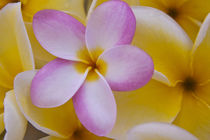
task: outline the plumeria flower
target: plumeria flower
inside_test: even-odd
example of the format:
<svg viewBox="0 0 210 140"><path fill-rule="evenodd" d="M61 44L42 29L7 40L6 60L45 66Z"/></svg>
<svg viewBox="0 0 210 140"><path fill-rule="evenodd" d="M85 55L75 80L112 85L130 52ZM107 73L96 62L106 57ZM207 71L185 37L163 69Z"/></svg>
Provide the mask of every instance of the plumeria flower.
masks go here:
<svg viewBox="0 0 210 140"><path fill-rule="evenodd" d="M209 81L210 77L210 24L210 15L207 16L201 27L194 44L180 26L171 18L164 13L151 7L134 7L133 9L137 22L136 32L134 37L133 44L145 50L153 58L155 69L153 79L144 87L135 91L124 93L116 93L115 95L118 111L118 116L115 127L110 135L113 137L119 137L127 133L125 132L137 124L154 121L172 123L180 127L185 129L200 139L207 140L210 138L210 95L209 93L210 85Z"/></svg>
<svg viewBox="0 0 210 140"><path fill-rule="evenodd" d="M194 41L195 39L201 24L203 21L205 17L210 11L210 1L208 0L123 0L129 3L130 5L135 6L139 6L139 5L143 6L147 6L151 7L156 8L164 12L174 19L174 20L180 24L182 28L186 31L190 38ZM89 12L90 14L92 10L100 4L106 1L110 1L108 0L93 0Z"/></svg>
<svg viewBox="0 0 210 140"><path fill-rule="evenodd" d="M174 125L172 125L165 123L151 122L153 123L147 123L139 125L138 125L134 127L130 130L128 131L127 136L127 140L198 140L197 138L185 130L181 128Z"/></svg>
<svg viewBox="0 0 210 140"><path fill-rule="evenodd" d="M20 8L21 4L19 3L12 3L14 4L9 4L0 10L0 31L1 29L0 36L0 67L0 116L0 134L6 129L6 133L4 139L7 140L15 139L18 140L22 140L24 136L27 124L26 120L20 111L16 101L15 95L13 89L13 81L16 75L21 72L34 69L34 63L32 51L31 47L24 24L22 17Z"/></svg>
<svg viewBox="0 0 210 140"><path fill-rule="evenodd" d="M110 132L115 122L116 114L116 106L112 90L119 91L128 91L138 89L147 83L150 79L153 73L153 63L151 58L142 50L129 44L132 40L135 32L136 20L129 6L125 2L119 1L111 1L102 4L92 13L88 21L86 29L81 23L71 16L62 12L54 10L44 10L35 14L33 21L33 27L36 37L42 46L50 53L58 57L46 65L37 73L32 82L31 87L31 98L34 105L43 108L48 108L57 107L64 104L73 97L73 103L77 115L82 124L91 132L100 136L104 136Z"/></svg>

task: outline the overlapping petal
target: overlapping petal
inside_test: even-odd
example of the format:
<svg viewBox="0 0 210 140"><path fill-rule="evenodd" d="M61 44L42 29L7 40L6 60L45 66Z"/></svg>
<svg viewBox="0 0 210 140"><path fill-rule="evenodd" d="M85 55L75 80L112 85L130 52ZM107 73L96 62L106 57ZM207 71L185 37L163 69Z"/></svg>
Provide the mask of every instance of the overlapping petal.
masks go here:
<svg viewBox="0 0 210 140"><path fill-rule="evenodd" d="M79 54L82 50L84 52L83 56L84 55L89 53L84 51L86 51L85 44L85 29L84 25L71 16L63 12L54 10L43 10L38 12L34 15L33 22L33 27L35 35L37 39L42 46L44 48L49 52L54 55L61 58L70 60L85 61L82 57L81 59Z"/></svg>
<svg viewBox="0 0 210 140"><path fill-rule="evenodd" d="M0 134L4 131L5 127L4 126L4 113L1 113L0 116Z"/></svg>
<svg viewBox="0 0 210 140"><path fill-rule="evenodd" d="M128 140L198 140L197 138L185 130L174 125L169 124L165 123L160 123L155 122L151 123L147 123L140 125L136 126L129 131L127 137Z"/></svg>
<svg viewBox="0 0 210 140"><path fill-rule="evenodd" d="M39 130L53 136L62 137L69 137L74 131L77 128L78 124L76 114L75 114L73 106L72 101L69 101L65 104L59 107L47 109L43 108L39 108L33 105L31 101L30 92L30 88L32 80L34 77L36 73L36 71L27 71L17 75L14 82L14 90L17 100L17 102L21 110L21 111L30 123Z"/></svg>
<svg viewBox="0 0 210 140"><path fill-rule="evenodd" d="M160 11L150 7L133 7L132 9L136 17L137 25L136 32L134 38L133 44L141 48L149 54L152 58L154 62L155 69L165 75L169 80L173 84L178 80L182 79L185 74L189 71L189 56L192 46L192 42L187 35L177 23L164 13Z"/></svg>
<svg viewBox="0 0 210 140"><path fill-rule="evenodd" d="M22 17L20 3L11 3L6 6L0 11L0 20L4 22L0 22L0 47L1 45L0 53L0 71L2 76L1 80L5 80L4 83L11 86L6 86L7 88L11 88L13 78L17 73L22 71L25 70L30 70L34 68L34 65L33 56L30 43L27 34Z"/></svg>
<svg viewBox="0 0 210 140"><path fill-rule="evenodd" d="M57 58L46 65L40 70L39 71L34 78L31 85L31 97L33 104L39 107L47 108L60 106L61 105L68 101L77 91L83 83L86 77L89 70L88 69L81 72L76 69L77 62L75 62L67 60Z"/></svg>
<svg viewBox="0 0 210 140"><path fill-rule="evenodd" d="M16 97L15 96L14 91L10 91L6 93L6 96L4 102L4 120L6 132L4 139L5 140L14 140L12 139L18 140L22 140L24 137L27 125L27 121L21 112L16 101Z"/></svg>
<svg viewBox="0 0 210 140"><path fill-rule="evenodd" d="M92 56L95 60L102 52L108 48L113 47L116 45L126 44L130 44L133 38L133 36L135 32L136 23L135 18L132 11L129 6L125 2L116 0L112 1L106 2L96 8L94 12L93 11L88 21L86 31L86 40L87 46L92 55Z"/></svg>
<svg viewBox="0 0 210 140"><path fill-rule="evenodd" d="M125 136L128 130L135 126L135 125L144 123L149 122L157 121L160 122L171 122L174 120L180 109L182 97L180 90L176 88L170 87L164 84L154 80L151 80L150 82L143 87L137 90L128 92L117 92L116 91L115 96L117 107L117 120L115 126L110 135L112 138L119 139L123 139Z"/></svg>
<svg viewBox="0 0 210 140"><path fill-rule="evenodd" d="M209 119L210 113L210 107L201 99L196 96L196 94L192 93L185 93L183 98L181 110L180 112L173 123L185 129L193 134L202 140L208 140L210 136L210 117Z"/></svg>
<svg viewBox="0 0 210 140"><path fill-rule="evenodd" d="M210 80L210 54L209 56L210 50L210 15L209 13L201 27L197 37L195 41L194 47L193 50L193 66L194 74L197 79L198 82L208 82L206 81Z"/></svg>
<svg viewBox="0 0 210 140"><path fill-rule="evenodd" d="M143 86L151 79L153 72L154 69L153 62L150 56L140 49L136 47L128 45L124 45L124 46L115 47L108 50L103 53L102 54L99 58L97 62L98 68L101 73L102 73L109 84L112 90L119 91L125 91L134 90L139 88Z"/></svg>
<svg viewBox="0 0 210 140"><path fill-rule="evenodd" d="M91 132L99 136L104 136L108 134L110 132L114 125L116 117L116 106L114 96L111 90L111 89L104 78L97 72L98 76L96 80L92 81L88 81L87 79L78 91L73 97L73 102L76 113L79 119L84 126Z"/></svg>

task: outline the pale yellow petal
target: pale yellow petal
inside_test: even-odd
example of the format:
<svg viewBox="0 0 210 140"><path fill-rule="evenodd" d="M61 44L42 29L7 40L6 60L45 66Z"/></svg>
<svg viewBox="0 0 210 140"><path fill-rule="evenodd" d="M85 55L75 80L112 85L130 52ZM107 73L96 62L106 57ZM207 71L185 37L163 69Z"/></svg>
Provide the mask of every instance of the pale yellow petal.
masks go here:
<svg viewBox="0 0 210 140"><path fill-rule="evenodd" d="M41 68L43 66L50 61L56 58L56 57L47 52L39 43L36 38L33 31L32 24L33 23L26 22L25 24L28 34L30 40L34 55L35 63L37 69Z"/></svg>
<svg viewBox="0 0 210 140"><path fill-rule="evenodd" d="M198 82L202 82L202 83L207 81L210 80L210 44L210 14L208 14L208 15L201 27L197 37L195 41L194 47L193 50L193 66L194 74Z"/></svg>
<svg viewBox="0 0 210 140"><path fill-rule="evenodd" d="M39 108L33 105L31 101L30 94L30 85L32 80L36 73L36 71L27 71L17 75L14 82L14 89L17 99L18 104L20 108L24 115L31 124L36 128L50 135L61 137L66 137L72 135L73 132L77 129L78 125L78 121L76 115L74 111L73 104L71 100L65 104L61 106L54 108L48 108L50 109L44 108Z"/></svg>
<svg viewBox="0 0 210 140"><path fill-rule="evenodd" d="M1 113L0 116L0 134L4 131L5 127L4 126L4 113Z"/></svg>
<svg viewBox="0 0 210 140"><path fill-rule="evenodd" d="M6 132L4 139L5 140L22 140L24 137L27 125L27 121L21 112L17 104L15 95L13 90L12 90L8 92L7 91L6 96L4 102L4 120Z"/></svg>
<svg viewBox="0 0 210 140"><path fill-rule="evenodd" d="M132 7L133 10L136 17L137 23L136 32L134 37L133 44L147 52L152 58L154 62L155 70L165 75L172 84L175 84L177 81L182 79L185 74L189 72L189 59L190 51L192 47L192 42L187 35L177 23L172 19L164 13L156 9L149 7Z"/></svg>
<svg viewBox="0 0 210 140"><path fill-rule="evenodd" d="M135 91L127 92L115 93L115 97L117 106L117 119L116 124L113 130L110 135L112 138L116 138L120 139L125 136L126 132L133 127L138 124L141 124L147 122L156 121L165 122L169 122L173 121L180 109L182 95L179 89L173 88L154 80L152 80L145 86Z"/></svg>
<svg viewBox="0 0 210 140"><path fill-rule="evenodd" d="M199 98L193 93L184 93L184 95L182 103L182 108L180 112L177 117L173 123L185 129L193 134L201 140L209 140L210 136L210 108L203 100ZM197 94L199 94L198 92Z"/></svg>
<svg viewBox="0 0 210 140"><path fill-rule="evenodd" d="M7 84L7 81L10 80L9 85L12 86L12 81L14 76L18 73L24 70L30 70L34 68L34 65L32 52L30 43L27 34L22 17L20 6L21 6L21 3L10 3L2 9L1 8L0 15L0 27L0 31L1 29L0 36L0 47L1 45L0 54L0 72L4 72L0 74L1 75L6 74L8 78L9 79L5 81ZM5 75L1 80L0 81L4 80Z"/></svg>
<svg viewBox="0 0 210 140"><path fill-rule="evenodd" d="M198 140L197 138L190 133L183 129L174 125L172 125L168 123L165 123L154 122L150 123L146 123L141 125L138 125L133 128L129 131L127 136L127 140Z"/></svg>
<svg viewBox="0 0 210 140"><path fill-rule="evenodd" d="M26 21L32 21L33 15L37 12L44 9L54 9L63 11L67 11L84 19L85 19L86 16L85 15L84 0L20 0L23 4L22 10L25 22Z"/></svg>

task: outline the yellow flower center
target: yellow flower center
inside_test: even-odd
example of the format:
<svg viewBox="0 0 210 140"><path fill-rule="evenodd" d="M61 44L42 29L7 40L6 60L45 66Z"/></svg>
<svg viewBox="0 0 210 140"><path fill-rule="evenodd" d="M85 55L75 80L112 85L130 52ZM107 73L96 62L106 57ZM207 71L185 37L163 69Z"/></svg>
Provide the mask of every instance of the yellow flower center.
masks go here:
<svg viewBox="0 0 210 140"><path fill-rule="evenodd" d="M197 87L197 83L195 79L192 77L189 77L185 78L185 79L181 84L182 88L186 91L195 91Z"/></svg>

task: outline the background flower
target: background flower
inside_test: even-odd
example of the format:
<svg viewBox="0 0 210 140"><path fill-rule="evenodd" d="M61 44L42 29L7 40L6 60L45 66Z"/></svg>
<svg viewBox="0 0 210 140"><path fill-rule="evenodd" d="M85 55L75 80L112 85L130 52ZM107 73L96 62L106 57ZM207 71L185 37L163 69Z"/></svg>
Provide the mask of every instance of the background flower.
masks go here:
<svg viewBox="0 0 210 140"><path fill-rule="evenodd" d="M122 132L138 123L142 123L156 121L173 123L187 130L199 138L204 140L209 138L210 125L209 114L210 116L208 87L209 85L209 40L210 42L209 33L209 15L202 25L194 45L194 50L193 45L190 39L178 24L164 13L151 7L134 7L133 10L137 20L137 28L133 43L147 52L153 59L156 72L155 73L153 79L144 87L136 91L116 94L118 113L118 117L116 125L113 131L113 137L119 136Z"/></svg>
<svg viewBox="0 0 210 140"><path fill-rule="evenodd" d="M1 112L0 119L0 134L4 130L4 123L5 125L7 132L4 139L14 139L14 137L18 140L23 138L25 131L27 123L23 116L20 112L17 105L13 91L13 82L14 78L18 73L26 70L30 70L34 69L34 63L33 56L30 43L27 34L22 17L20 7L20 3L13 4L9 4L0 11L0 31L1 29L0 36L0 47L1 45L0 52L0 87L1 91L0 96L0 114ZM3 124L3 116L4 118L4 122Z"/></svg>

